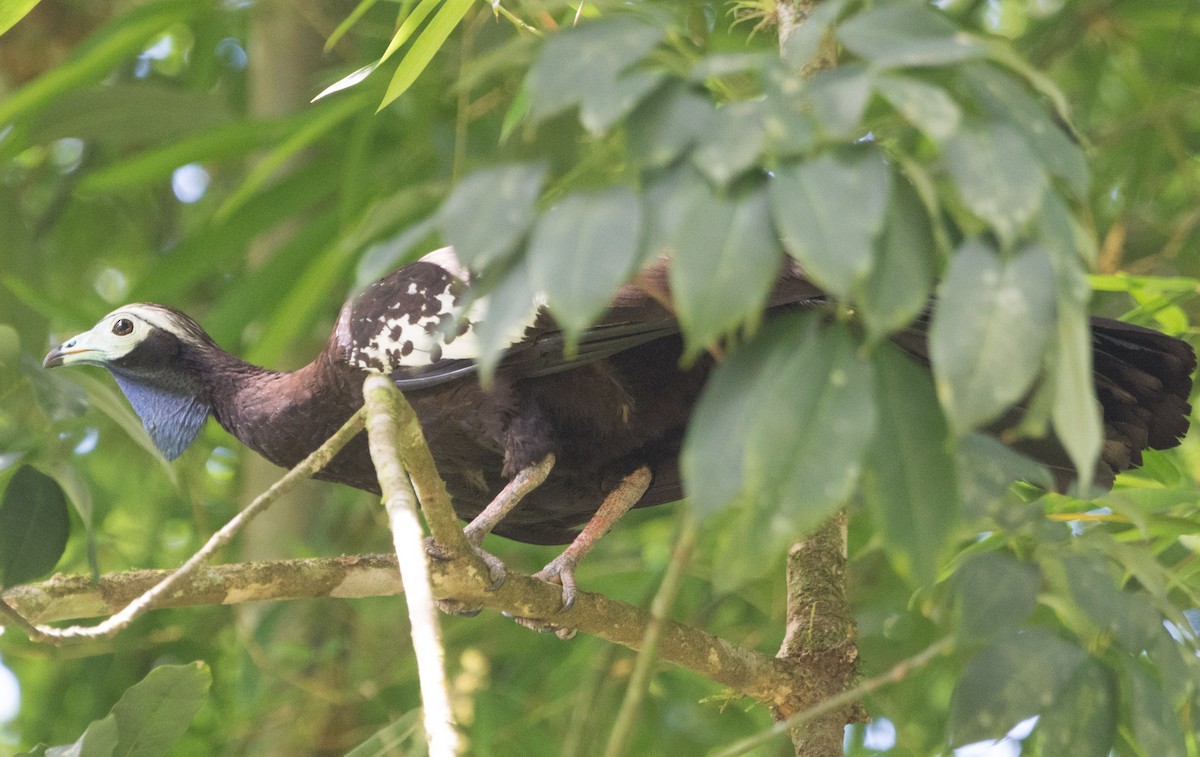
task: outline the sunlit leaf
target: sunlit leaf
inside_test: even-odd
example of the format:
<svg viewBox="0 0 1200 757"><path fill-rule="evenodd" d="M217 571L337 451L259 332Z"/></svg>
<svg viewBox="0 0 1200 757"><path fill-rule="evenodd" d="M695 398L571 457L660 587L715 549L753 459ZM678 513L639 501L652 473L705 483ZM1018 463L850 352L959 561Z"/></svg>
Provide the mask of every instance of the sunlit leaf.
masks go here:
<svg viewBox="0 0 1200 757"><path fill-rule="evenodd" d="M437 13L417 38L400 63L378 108L381 110L409 89L424 70L468 11L474 0L446 0Z"/></svg>
<svg viewBox="0 0 1200 757"><path fill-rule="evenodd" d="M0 5L0 36L13 26L34 8L40 0L4 0Z"/></svg>
<svg viewBox="0 0 1200 757"><path fill-rule="evenodd" d="M356 70L323 89L317 95L312 98L311 102L315 102L329 95L352 87L364 81L378 66L380 62L374 62Z"/></svg>

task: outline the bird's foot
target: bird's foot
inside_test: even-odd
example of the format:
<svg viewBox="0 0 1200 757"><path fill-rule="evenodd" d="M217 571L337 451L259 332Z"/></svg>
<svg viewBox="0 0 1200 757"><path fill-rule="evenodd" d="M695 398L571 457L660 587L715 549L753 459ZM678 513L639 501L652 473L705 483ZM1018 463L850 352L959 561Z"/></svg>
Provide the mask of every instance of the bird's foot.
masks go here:
<svg viewBox="0 0 1200 757"><path fill-rule="evenodd" d="M507 575L506 567L500 559L467 540L471 548L488 568L491 581L486 590L490 592L498 590L505 582ZM434 604L444 613L467 617L479 615L483 608L482 604L474 604L451 599L437 599ZM426 537L424 544L427 555L432 559L444 562L452 561L454 557L446 548L438 543L431 537Z"/></svg>
<svg viewBox="0 0 1200 757"><path fill-rule="evenodd" d="M560 612L564 612L570 609L574 605L577 595L577 588L574 573L578 561L565 551L532 576L532 577L546 582L559 584L562 588L562 606Z"/></svg>
<svg viewBox="0 0 1200 757"><path fill-rule="evenodd" d="M507 576L507 568L501 559L485 551L468 536L467 541L475 555L488 567L490 582L485 591L493 592L498 590L505 583ZM424 542L426 552L430 558L443 562L453 561L454 557L444 546L438 543L431 537L427 537Z"/></svg>
<svg viewBox="0 0 1200 757"><path fill-rule="evenodd" d="M577 629L560 626L541 619L509 615L505 612L504 614L520 625L540 633L553 633L560 639L565 641L574 638L577 632Z"/></svg>

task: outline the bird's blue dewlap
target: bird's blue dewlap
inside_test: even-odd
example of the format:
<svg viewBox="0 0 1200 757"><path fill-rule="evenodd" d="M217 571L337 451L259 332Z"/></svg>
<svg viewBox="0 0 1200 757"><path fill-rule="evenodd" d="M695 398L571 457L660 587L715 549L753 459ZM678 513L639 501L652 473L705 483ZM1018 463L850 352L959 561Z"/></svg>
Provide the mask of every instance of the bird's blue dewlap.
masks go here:
<svg viewBox="0 0 1200 757"><path fill-rule="evenodd" d="M210 411L209 407L193 395L141 382L123 372L112 370L112 374L140 418L151 439L167 460L175 460L191 443L199 433Z"/></svg>

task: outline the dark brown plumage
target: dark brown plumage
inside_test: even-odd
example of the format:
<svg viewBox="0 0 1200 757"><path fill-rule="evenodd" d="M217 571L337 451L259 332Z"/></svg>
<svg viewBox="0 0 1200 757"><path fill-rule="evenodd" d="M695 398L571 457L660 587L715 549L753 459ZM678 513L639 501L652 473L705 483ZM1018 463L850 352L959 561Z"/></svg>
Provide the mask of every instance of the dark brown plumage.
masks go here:
<svg viewBox="0 0 1200 757"><path fill-rule="evenodd" d="M686 425L713 363L705 356L684 370L678 366L683 347L676 322L659 302L666 289L665 266L652 267L620 291L598 324L587 332L573 358L564 358L562 335L544 310L534 310L525 332L516 337L487 391L475 377L473 324L481 307L465 311L468 276L445 249L390 274L344 306L328 343L312 364L290 374L254 367L220 350L190 318L170 308L146 304L123 307L46 357L46 366L77 362L104 365L117 377L155 440L169 457L182 452L209 413L238 439L277 465L292 467L333 433L361 404L361 384L367 370L387 373L405 392L419 417L460 517L477 517L514 476L554 456L548 476L503 519L479 528L519 540L545 544L569 542L610 492L644 467L652 478L633 506L650 506L676 500L683 494L677 460ZM1107 435L1100 478L1111 483L1113 473L1140 464L1141 449L1173 447L1186 430L1194 355L1188 344L1149 330L1104 319L1093 320L1096 384L1104 410ZM363 435L352 442L318 477L378 493L379 489ZM822 292L796 271L784 271L768 306L791 309L822 301ZM1025 450L1069 477L1070 464L1057 442L1045 440L1027 445ZM926 354L923 327L920 322L897 340L921 359ZM112 334L118 319L130 319L136 331L120 338Z"/></svg>

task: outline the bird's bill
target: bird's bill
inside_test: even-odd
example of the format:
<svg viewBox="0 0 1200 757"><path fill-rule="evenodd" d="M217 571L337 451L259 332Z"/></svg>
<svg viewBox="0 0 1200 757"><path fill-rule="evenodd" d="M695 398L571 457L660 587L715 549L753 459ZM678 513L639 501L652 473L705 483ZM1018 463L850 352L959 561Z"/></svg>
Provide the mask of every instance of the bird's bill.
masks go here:
<svg viewBox="0 0 1200 757"><path fill-rule="evenodd" d="M51 368L65 365L80 364L102 364L107 358L106 351L94 343L93 335L90 330L71 338L49 352L43 360L43 368Z"/></svg>

